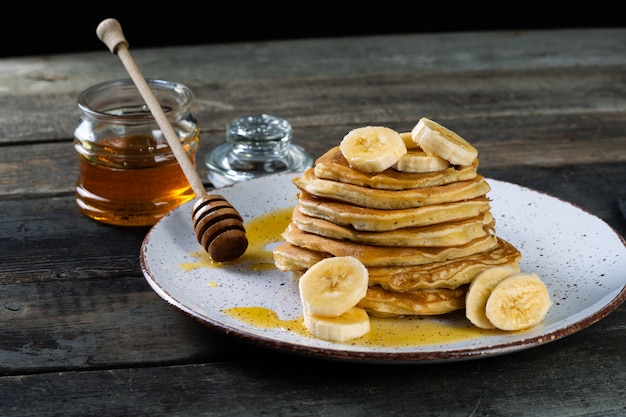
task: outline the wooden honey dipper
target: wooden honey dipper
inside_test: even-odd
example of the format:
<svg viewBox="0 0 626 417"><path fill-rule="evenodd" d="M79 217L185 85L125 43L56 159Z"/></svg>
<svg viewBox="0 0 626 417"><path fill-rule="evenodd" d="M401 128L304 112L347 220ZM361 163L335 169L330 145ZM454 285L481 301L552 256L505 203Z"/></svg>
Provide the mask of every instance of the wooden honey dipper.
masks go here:
<svg viewBox="0 0 626 417"><path fill-rule="evenodd" d="M215 262L225 262L232 261L242 256L248 246L248 241L242 218L236 209L222 196L215 194L208 194L194 166L188 157L178 137L153 93L139 70L128 49L129 44L125 38L120 23L115 19L109 18L104 20L98 25L96 32L99 39L108 47L111 52L119 57L127 71L140 93L164 135L190 185L198 198L192 209L192 219L197 240Z"/></svg>

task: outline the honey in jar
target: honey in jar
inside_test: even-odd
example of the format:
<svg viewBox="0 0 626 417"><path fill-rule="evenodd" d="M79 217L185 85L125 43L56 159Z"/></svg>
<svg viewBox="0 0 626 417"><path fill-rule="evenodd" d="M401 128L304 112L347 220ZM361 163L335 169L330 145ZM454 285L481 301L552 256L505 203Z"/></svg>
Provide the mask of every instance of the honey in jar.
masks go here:
<svg viewBox="0 0 626 417"><path fill-rule="evenodd" d="M195 196L193 191L158 125L131 80L109 81L92 87L79 94L78 105L82 113L74 131L74 147L79 157L80 174L76 186L76 203L81 213L95 220L110 224L130 226L148 226L154 224L167 213ZM167 81L148 79L148 83L181 141L184 149L194 165L199 143L199 128L195 118L189 109L193 96L189 88L181 84Z"/></svg>

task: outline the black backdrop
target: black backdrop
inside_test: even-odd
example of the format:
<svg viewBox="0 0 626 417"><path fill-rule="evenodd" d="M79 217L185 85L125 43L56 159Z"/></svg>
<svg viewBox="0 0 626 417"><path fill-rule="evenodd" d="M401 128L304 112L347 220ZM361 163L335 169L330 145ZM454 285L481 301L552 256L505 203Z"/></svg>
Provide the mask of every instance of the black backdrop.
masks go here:
<svg viewBox="0 0 626 417"><path fill-rule="evenodd" d="M442 0L414 1L380 0L373 2L346 0L291 1L279 0L216 0L209 2L171 2L167 3L145 2L85 2L69 6L62 2L44 2L19 1L4 5L0 30L4 43L0 49L0 57L65 53L100 50L105 47L95 36L95 29L100 21L108 17L116 17L121 23L131 48L179 45L338 36L354 36L374 34L413 33L479 30L510 30L626 26L626 0L569 1L531 0L494 2Z"/></svg>

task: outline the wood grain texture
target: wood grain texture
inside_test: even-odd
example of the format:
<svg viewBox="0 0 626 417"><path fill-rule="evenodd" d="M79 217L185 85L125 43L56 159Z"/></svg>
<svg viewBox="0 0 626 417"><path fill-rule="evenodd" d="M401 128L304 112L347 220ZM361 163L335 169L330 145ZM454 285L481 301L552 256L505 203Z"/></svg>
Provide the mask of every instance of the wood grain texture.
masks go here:
<svg viewBox="0 0 626 417"><path fill-rule="evenodd" d="M285 354L245 343L201 325L163 301L143 278L138 255L148 228L121 228L93 222L80 214L74 205L74 186L79 169L71 138L78 115L77 94L95 83L126 77L119 61L104 48L102 52L0 60L0 374L0 416L111 415L226 416L243 415L411 415L622 416L626 410L626 350L626 310L624 306L581 332L536 348L500 356L455 363L400 365L340 363ZM431 117L460 134L479 149L480 172L487 177L516 183L559 197L606 221L618 233L626 237L626 223L617 200L626 198L626 29L523 31L341 38L144 49L131 52L146 76L186 83L196 94L192 109L202 127L198 172L209 187L202 156L224 140L225 124L244 113L265 112L286 118L294 127L294 141L317 157L339 142L350 129L370 124L385 125L401 131L410 130L421 116Z"/></svg>
<svg viewBox="0 0 626 417"><path fill-rule="evenodd" d="M623 358L620 354L593 340L594 335L589 329L571 337L570 343L594 353L585 359L573 354L565 342L559 341L540 347L506 356L449 364L410 366L371 365L330 362L287 356L269 355L264 361L244 360L212 363L53 373L0 378L0 388L8 397L0 407L4 415L51 415L50 410L60 413L69 412L76 415L95 415L106 412L110 415L174 415L219 416L251 415L287 415L318 415L351 416L394 414L399 415L519 415L523 416L586 415L621 416L626 406L626 400L616 394L622 392L626 371L621 367L614 368L611 379L598 377L597 364L609 365ZM554 361L568 364L557 369L552 365ZM613 343L625 342L623 337L609 341ZM67 403L66 398L76 398L72 403ZM588 379L580 379L581 374L589 375ZM533 375L532 383L527 377Z"/></svg>

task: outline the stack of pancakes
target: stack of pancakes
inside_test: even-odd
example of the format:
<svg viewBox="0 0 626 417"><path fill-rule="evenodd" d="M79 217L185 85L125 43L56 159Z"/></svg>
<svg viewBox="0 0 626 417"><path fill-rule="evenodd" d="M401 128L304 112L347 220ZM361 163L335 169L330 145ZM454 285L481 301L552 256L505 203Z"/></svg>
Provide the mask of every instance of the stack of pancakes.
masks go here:
<svg viewBox="0 0 626 417"><path fill-rule="evenodd" d="M477 171L478 159L468 166L451 166L440 171L425 173L407 173L391 168L379 173L364 173L351 168L338 147L334 147L316 161L314 166L292 181L298 189L298 203L293 211L292 220L283 234L284 242L273 250L276 267L282 271L303 272L322 259L335 256L354 256L367 267L369 274L369 289L359 305L374 316L391 317L406 315L438 315L464 308L466 291L473 278L485 269L495 266L509 265L519 271L520 252L512 245L495 234L495 220L490 212L489 185Z"/></svg>

